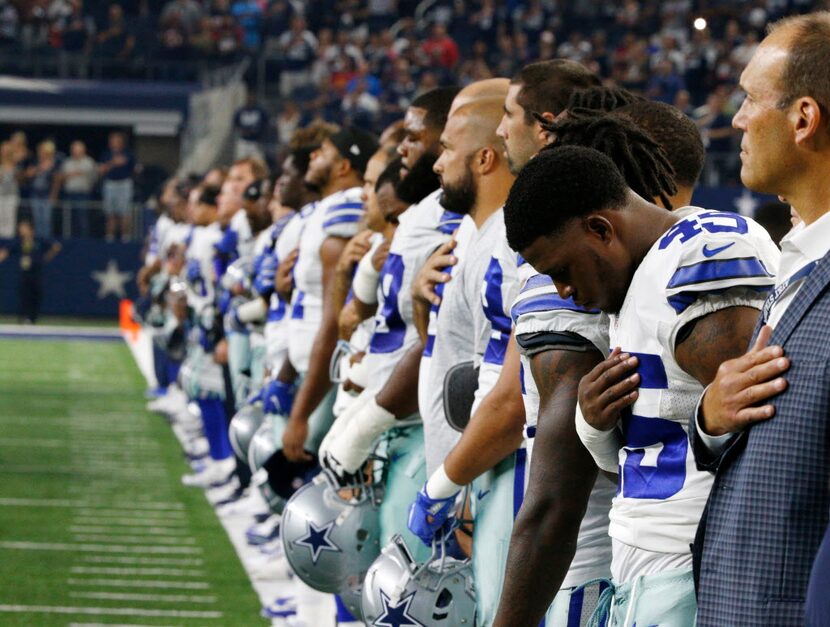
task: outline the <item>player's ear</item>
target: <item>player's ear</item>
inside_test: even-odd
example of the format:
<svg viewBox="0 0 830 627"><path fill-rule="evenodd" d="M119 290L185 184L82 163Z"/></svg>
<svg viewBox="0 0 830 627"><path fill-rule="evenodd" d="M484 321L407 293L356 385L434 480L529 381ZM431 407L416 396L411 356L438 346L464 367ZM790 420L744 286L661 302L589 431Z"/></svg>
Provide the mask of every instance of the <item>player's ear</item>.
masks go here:
<svg viewBox="0 0 830 627"><path fill-rule="evenodd" d="M542 126L539 121L535 121L536 129L540 143L546 145L551 142L552 137L551 133ZM544 112L538 115L547 122L553 122L555 118L554 114L550 112Z"/></svg>
<svg viewBox="0 0 830 627"><path fill-rule="evenodd" d="M599 214L591 214L583 218L583 226L588 236L597 240L606 245L610 243L613 239L615 230L613 224L605 217Z"/></svg>

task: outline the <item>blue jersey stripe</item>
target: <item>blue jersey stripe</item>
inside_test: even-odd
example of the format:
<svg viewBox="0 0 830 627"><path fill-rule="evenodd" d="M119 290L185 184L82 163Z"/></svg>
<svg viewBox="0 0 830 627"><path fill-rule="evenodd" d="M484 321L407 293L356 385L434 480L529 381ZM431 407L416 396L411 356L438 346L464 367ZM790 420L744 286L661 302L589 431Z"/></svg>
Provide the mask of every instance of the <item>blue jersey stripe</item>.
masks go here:
<svg viewBox="0 0 830 627"><path fill-rule="evenodd" d="M340 204L334 205L330 207L326 210L327 215L337 211L343 210L347 210L356 209L362 210L364 206L362 202L345 202Z"/></svg>
<svg viewBox="0 0 830 627"><path fill-rule="evenodd" d="M361 218L363 214L347 214L335 216L327 220L323 224L323 228L326 229L332 226L343 223L354 223L358 222Z"/></svg>
<svg viewBox="0 0 830 627"><path fill-rule="evenodd" d="M645 389L668 389L668 381L665 367L659 355L641 353L623 350L633 356L638 358L638 362L637 372L640 376L640 383L639 387Z"/></svg>
<svg viewBox="0 0 830 627"><path fill-rule="evenodd" d="M516 303L511 310L511 317L516 322L520 316L531 313L558 310L566 310L579 313L592 314L598 314L599 310L588 310L575 304L571 299L564 299L553 293L548 293L524 299Z"/></svg>
<svg viewBox="0 0 830 627"><path fill-rule="evenodd" d="M553 287L553 281L549 276L542 274L535 274L528 279L521 290L522 293L535 289L545 287Z"/></svg>
<svg viewBox="0 0 830 627"><path fill-rule="evenodd" d="M766 277L772 276L757 257L746 258L736 258L724 260L709 260L679 268L670 279L667 286L669 289L714 281L745 278Z"/></svg>
<svg viewBox="0 0 830 627"><path fill-rule="evenodd" d="M699 291L685 291L669 296L667 300L670 306L675 310L677 314L681 314L698 299L705 296L721 294L733 288L724 288L722 289ZM771 283L768 285L758 285L756 286L748 285L732 286L737 287L747 288L762 294L771 291L773 287Z"/></svg>

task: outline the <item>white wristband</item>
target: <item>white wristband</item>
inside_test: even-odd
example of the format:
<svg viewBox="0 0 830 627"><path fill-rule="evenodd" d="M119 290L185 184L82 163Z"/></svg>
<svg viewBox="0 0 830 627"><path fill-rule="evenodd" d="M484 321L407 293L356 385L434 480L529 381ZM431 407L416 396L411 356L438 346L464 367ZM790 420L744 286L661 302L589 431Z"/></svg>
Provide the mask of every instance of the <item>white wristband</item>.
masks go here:
<svg viewBox="0 0 830 627"><path fill-rule="evenodd" d="M355 297L363 303L368 305L377 304L377 292L379 272L375 270L371 262L371 257L374 251L374 248L362 258L357 267L352 283L352 289Z"/></svg>
<svg viewBox="0 0 830 627"><path fill-rule="evenodd" d="M260 320L264 318L267 311L267 306L265 300L258 297L239 306L237 310L237 314L240 321L244 323L252 322Z"/></svg>
<svg viewBox="0 0 830 627"><path fill-rule="evenodd" d="M429 497L433 499L445 499L451 497L459 492L463 487L453 482L448 476L443 463L429 478L426 485L426 492Z"/></svg>
<svg viewBox="0 0 830 627"><path fill-rule="evenodd" d="M579 406L577 406L575 416L575 424L577 433L580 439L593 458L598 468L614 474L618 473L619 459L619 451L622 445L619 431L616 427L608 431L602 431L595 428L586 421Z"/></svg>

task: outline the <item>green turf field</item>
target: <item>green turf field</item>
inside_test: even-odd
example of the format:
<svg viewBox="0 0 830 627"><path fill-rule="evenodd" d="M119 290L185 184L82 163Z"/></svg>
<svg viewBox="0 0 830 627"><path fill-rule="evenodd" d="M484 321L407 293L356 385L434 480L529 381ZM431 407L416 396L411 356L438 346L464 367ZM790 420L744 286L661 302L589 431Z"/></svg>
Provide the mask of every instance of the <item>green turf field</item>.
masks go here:
<svg viewBox="0 0 830 627"><path fill-rule="evenodd" d="M0 625L81 625L104 624L173 625L261 625L259 603L220 524L200 490L182 487L179 476L188 470L178 444L165 421L144 411L144 383L124 343L0 339L0 621Z"/></svg>

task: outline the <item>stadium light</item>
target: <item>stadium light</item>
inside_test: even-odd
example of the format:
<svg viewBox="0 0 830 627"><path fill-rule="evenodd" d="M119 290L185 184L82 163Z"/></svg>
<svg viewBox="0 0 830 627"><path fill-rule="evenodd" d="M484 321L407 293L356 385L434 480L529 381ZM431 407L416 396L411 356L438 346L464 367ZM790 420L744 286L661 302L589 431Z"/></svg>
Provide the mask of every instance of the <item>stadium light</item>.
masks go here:
<svg viewBox="0 0 830 627"><path fill-rule="evenodd" d="M705 18L699 17L694 20L693 24L695 29L699 31L700 31L704 30L707 26L707 22Z"/></svg>

